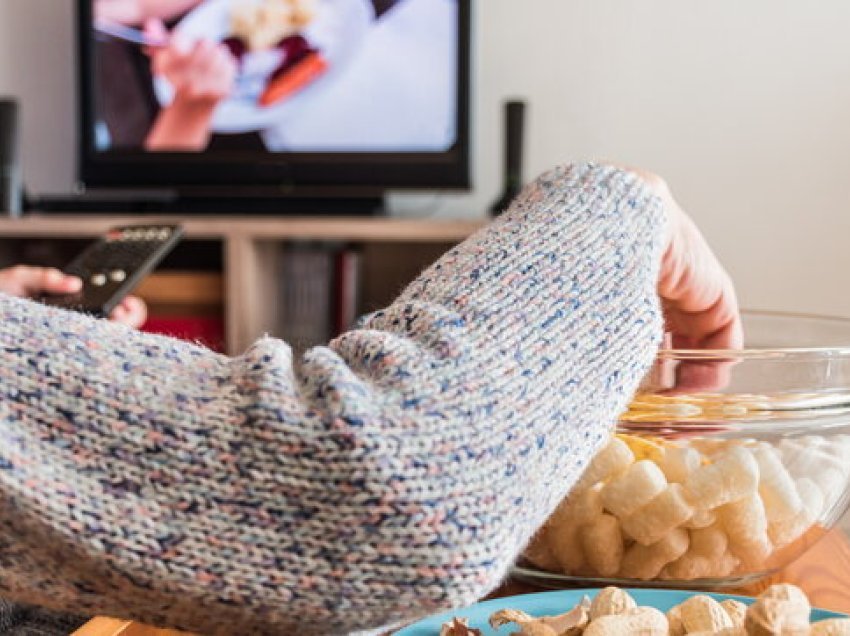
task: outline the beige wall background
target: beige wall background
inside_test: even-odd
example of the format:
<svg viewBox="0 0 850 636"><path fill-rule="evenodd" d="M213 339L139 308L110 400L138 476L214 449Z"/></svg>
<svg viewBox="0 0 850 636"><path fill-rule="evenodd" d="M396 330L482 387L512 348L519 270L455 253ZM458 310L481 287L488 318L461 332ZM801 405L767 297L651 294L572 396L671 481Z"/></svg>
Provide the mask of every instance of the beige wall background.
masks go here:
<svg viewBox="0 0 850 636"><path fill-rule="evenodd" d="M475 0L474 189L470 194L427 193L392 196L394 214L478 218L500 189L502 99L518 96L528 100L527 177L555 163L587 157L609 158L650 168L663 175L705 232L737 282L743 304L750 307L850 315L850 43L850 4L841 0L713 0ZM36 191L68 191L74 175L74 110L73 13L71 0L0 0L0 93L16 94L24 101L24 164L27 182Z"/></svg>

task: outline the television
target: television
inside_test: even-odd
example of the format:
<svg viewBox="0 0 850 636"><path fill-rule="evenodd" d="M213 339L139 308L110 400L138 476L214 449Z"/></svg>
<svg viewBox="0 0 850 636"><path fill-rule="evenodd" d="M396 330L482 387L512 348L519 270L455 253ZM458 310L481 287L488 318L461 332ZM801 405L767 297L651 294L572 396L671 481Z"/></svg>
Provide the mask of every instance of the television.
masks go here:
<svg viewBox="0 0 850 636"><path fill-rule="evenodd" d="M79 189L88 192L133 193L133 198L210 211L224 211L236 201L239 210L361 212L374 210L387 189L469 188L470 0L161 0L146 4L131 0L78 0L80 126Z"/></svg>

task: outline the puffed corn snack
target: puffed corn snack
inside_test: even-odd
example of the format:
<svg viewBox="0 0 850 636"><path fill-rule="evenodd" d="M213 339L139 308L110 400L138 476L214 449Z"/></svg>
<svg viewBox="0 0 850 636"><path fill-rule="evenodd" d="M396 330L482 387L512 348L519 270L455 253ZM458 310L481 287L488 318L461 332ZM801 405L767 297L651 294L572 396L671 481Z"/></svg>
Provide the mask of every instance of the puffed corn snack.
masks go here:
<svg viewBox="0 0 850 636"><path fill-rule="evenodd" d="M850 477L850 435L836 434L827 439L812 435L783 439L773 443L751 439L700 437L682 440L666 440L618 434L597 454L578 482L526 549L524 556L533 566L552 572L588 578L691 581L757 575L783 564L772 557L787 550L829 512L841 496ZM747 395L734 402L724 399L638 396L624 418L658 418L659 412L679 418L734 417L769 409L783 413L803 398L779 400Z"/></svg>

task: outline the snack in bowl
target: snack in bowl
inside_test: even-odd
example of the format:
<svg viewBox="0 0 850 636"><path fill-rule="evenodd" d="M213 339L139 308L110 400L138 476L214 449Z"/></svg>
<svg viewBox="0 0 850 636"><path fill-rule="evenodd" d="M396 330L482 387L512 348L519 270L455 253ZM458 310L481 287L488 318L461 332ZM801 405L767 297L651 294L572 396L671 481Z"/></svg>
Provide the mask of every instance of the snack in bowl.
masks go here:
<svg viewBox="0 0 850 636"><path fill-rule="evenodd" d="M638 605L628 592L616 587L607 587L597 592L592 601L586 596L573 608L560 615L534 617L520 610L502 609L490 615L489 623L494 629L512 623L519 629L511 633L520 636L612 636L642 634L648 636L762 636L782 634L796 634L850 636L850 618L830 618L810 623L811 607L808 598L798 587L788 584L777 584L769 587L749 604L730 598L720 601L708 595L694 594L665 613L654 607ZM439 636L480 636L483 632L479 629L469 627L465 618L456 617L442 625Z"/></svg>
<svg viewBox="0 0 850 636"><path fill-rule="evenodd" d="M512 571L516 578L551 587L562 587L579 582L653 587L718 588L745 585L779 570L798 557L835 524L850 504L850 319L751 311L742 313L745 341L744 349L661 349L627 410L618 418L617 435L604 446L525 550ZM601 529L592 538L588 529Z"/></svg>
<svg viewBox="0 0 850 636"><path fill-rule="evenodd" d="M780 437L773 441L744 437L697 434L665 437L617 434L596 456L579 481L527 547L523 558L539 570L574 577L603 580L674 581L680 584L740 583L770 573L800 554L841 506L850 474L850 434L838 433L826 436L807 434ZM729 396L714 398L686 396L638 396L626 415L650 416L650 404L657 404L660 412L699 421L699 417L717 423L717 414L741 420L746 412L784 412L789 403L801 403L805 396L746 395L739 403Z"/></svg>

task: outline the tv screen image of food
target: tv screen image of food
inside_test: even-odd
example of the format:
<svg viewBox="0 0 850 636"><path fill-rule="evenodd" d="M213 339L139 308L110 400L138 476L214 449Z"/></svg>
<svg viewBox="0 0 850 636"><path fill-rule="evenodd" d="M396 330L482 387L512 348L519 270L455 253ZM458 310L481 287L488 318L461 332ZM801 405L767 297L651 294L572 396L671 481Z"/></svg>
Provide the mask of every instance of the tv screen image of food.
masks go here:
<svg viewBox="0 0 850 636"><path fill-rule="evenodd" d="M175 152L221 154L237 152L307 153L444 152L457 141L459 7L457 0L154 0L141 6L136 0L91 0L93 65L89 68L94 112L91 134L96 152Z"/></svg>

